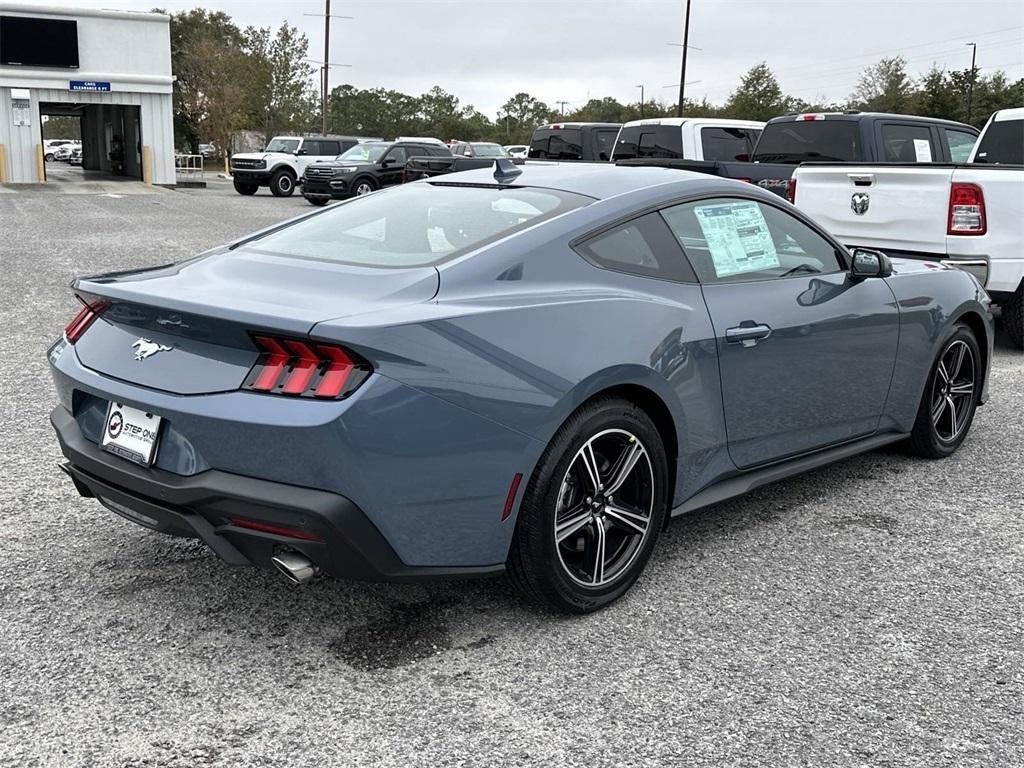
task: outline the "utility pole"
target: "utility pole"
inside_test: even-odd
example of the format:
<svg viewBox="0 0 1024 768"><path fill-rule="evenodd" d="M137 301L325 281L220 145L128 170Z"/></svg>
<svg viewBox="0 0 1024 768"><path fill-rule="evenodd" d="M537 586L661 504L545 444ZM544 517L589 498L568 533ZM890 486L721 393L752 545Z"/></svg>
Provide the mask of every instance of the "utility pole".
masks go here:
<svg viewBox="0 0 1024 768"><path fill-rule="evenodd" d="M644 93L644 84L640 84L634 87L640 88L640 94L639 115L641 119L643 118L645 98Z"/></svg>
<svg viewBox="0 0 1024 768"><path fill-rule="evenodd" d="M331 15L331 0L325 0L324 25L324 56L321 62L321 93L322 125L321 129L323 134L327 134L328 118L329 74L331 65L330 60L330 22L332 18L352 19L352 16ZM318 16L321 14L303 14L307 16ZM349 65L332 65L336 66L351 66Z"/></svg>
<svg viewBox="0 0 1024 768"><path fill-rule="evenodd" d="M560 100L562 101L556 101L556 102L560 107L560 115L564 117L564 109L565 105L569 103L569 102L565 100Z"/></svg>
<svg viewBox="0 0 1024 768"><path fill-rule="evenodd" d="M973 92L976 76L976 69L975 69L977 45L975 42L969 42L964 44L972 47L972 54L970 80L968 89L967 108L967 115L966 122L970 125L972 116L972 108Z"/></svg>
<svg viewBox="0 0 1024 768"><path fill-rule="evenodd" d="M322 134L327 135L328 113L328 102L330 41L331 0L325 0L325 10L324 55L322 71Z"/></svg>
<svg viewBox="0 0 1024 768"><path fill-rule="evenodd" d="M688 46L688 39L691 4L691 0L686 0L684 27L684 34L682 47L681 66L681 70L678 101L676 113L677 117L683 117L686 77L686 70Z"/></svg>

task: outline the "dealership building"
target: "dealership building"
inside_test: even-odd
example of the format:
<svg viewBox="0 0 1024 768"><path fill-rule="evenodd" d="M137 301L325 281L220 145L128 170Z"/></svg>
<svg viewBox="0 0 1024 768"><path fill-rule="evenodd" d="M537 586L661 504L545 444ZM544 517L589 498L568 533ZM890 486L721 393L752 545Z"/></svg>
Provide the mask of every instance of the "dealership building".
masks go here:
<svg viewBox="0 0 1024 768"><path fill-rule="evenodd" d="M169 17L162 14L62 8L0 2L0 183L45 183L48 170L44 161L43 116L68 116L80 119L83 169L92 177L110 176L140 180L150 184L175 184L175 176Z"/></svg>

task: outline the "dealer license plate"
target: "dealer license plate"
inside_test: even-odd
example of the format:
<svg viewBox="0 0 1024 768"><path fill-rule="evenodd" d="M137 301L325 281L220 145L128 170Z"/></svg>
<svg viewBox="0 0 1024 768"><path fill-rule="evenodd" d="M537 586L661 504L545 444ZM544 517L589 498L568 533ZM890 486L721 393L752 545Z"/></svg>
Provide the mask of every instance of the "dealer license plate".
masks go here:
<svg viewBox="0 0 1024 768"><path fill-rule="evenodd" d="M161 417L144 411L111 401L108 408L101 445L103 449L143 466L150 466L154 459L161 422Z"/></svg>

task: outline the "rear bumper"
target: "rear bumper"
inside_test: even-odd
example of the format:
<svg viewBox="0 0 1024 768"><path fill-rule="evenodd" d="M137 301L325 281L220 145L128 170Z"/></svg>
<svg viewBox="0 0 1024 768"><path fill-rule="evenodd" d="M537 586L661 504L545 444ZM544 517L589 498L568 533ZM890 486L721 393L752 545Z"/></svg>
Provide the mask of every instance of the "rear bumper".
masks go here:
<svg viewBox="0 0 1024 768"><path fill-rule="evenodd" d="M50 414L66 463L61 465L83 497L98 499L106 507L137 524L168 534L202 539L228 565L270 568L272 555L283 549L301 552L327 574L340 578L373 581L413 581L423 579L494 575L505 570L503 565L460 567L407 566L376 527L351 500L334 493L252 478L212 469L186 477L157 469L138 467L100 449L83 435L76 420L60 405ZM236 526L230 518L240 518L301 531L302 537L285 536Z"/></svg>

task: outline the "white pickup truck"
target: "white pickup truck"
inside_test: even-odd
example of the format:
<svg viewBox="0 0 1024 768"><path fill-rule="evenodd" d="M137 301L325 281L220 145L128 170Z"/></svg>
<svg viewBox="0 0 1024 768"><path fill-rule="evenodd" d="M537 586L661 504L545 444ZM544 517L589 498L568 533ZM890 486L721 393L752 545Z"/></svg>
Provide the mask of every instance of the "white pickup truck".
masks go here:
<svg viewBox="0 0 1024 768"><path fill-rule="evenodd" d="M850 163L842 164L810 163L799 166L794 174L793 202L846 245L880 249L891 255L951 263L975 275L1001 310L1002 322L1013 344L1024 350L1024 147L1024 108L997 111L987 123L965 164L890 164Z"/></svg>
<svg viewBox="0 0 1024 768"><path fill-rule="evenodd" d="M764 126L764 122L718 118L687 118L652 118L627 122L620 129L610 158L613 162L643 158L656 158L701 161L734 161L739 158L746 159L751 153Z"/></svg>

